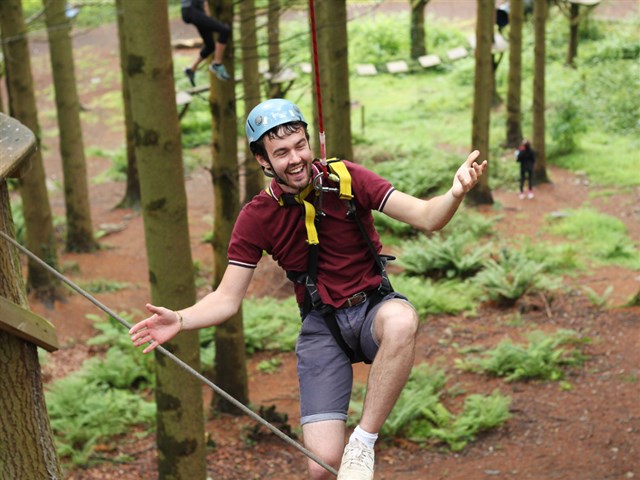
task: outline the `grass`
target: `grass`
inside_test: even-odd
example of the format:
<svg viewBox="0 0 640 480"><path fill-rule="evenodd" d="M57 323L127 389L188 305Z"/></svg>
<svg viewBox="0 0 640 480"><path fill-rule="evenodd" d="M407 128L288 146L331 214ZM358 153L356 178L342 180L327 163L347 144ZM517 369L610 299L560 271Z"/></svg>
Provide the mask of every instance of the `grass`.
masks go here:
<svg viewBox="0 0 640 480"><path fill-rule="evenodd" d="M616 264L637 270L640 269L640 254L637 243L630 238L626 226L622 221L615 217L601 213L588 207L584 207L576 210L565 210L566 216L547 219L548 229L551 233L564 237L582 246L581 253L585 259L592 259L595 264Z"/></svg>

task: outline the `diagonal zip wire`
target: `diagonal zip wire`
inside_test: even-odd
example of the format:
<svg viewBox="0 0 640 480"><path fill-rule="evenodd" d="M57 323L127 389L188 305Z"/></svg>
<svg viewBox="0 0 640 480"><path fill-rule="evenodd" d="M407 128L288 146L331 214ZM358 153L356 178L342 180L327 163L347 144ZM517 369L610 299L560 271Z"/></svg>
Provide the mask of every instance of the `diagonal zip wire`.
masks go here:
<svg viewBox="0 0 640 480"><path fill-rule="evenodd" d="M173 361L180 367L197 378L229 402L238 408L250 417L267 428L277 436L293 447L297 449L329 472L336 476L338 472L312 452L297 442L216 385L200 373L162 346L158 345L155 349ZM45 262L5 233L0 230L0 236L13 245L26 255L85 298L109 315L115 319L121 324L128 329L132 327L129 323L98 300Z"/></svg>

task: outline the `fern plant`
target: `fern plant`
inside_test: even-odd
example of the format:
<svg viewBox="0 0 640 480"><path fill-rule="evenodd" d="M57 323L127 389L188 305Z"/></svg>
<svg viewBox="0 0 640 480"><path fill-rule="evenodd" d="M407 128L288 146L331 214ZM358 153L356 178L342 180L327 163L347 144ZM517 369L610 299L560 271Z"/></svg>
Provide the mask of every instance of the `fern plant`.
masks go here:
<svg viewBox="0 0 640 480"><path fill-rule="evenodd" d="M517 251L502 249L497 259L492 259L487 261L484 269L473 278L473 282L482 288L488 298L501 306L512 306L518 299L527 294L538 291L547 291L556 289L560 287L559 279L543 273L545 269L545 264L528 259L525 255Z"/></svg>
<svg viewBox="0 0 640 480"><path fill-rule="evenodd" d="M400 261L405 270L409 274L429 276L437 279L458 277L463 279L473 276L482 269L492 247L489 243L478 245L472 233L467 231L452 231L451 235L445 236L440 233L436 233L431 237L423 237L417 240L406 243Z"/></svg>
<svg viewBox="0 0 640 480"><path fill-rule="evenodd" d="M383 434L395 436L403 436L419 443L430 441L444 442L454 451L462 450L479 432L497 427L506 421L510 416L509 412L510 398L502 395L499 391L495 391L489 396L474 394L466 398L463 411L457 416L448 410L441 400L445 393L446 378L444 372L426 364L421 364L414 368L406 385L382 429ZM355 413L354 417L359 418L362 410L362 400L364 396L364 387L355 388L350 407Z"/></svg>
<svg viewBox="0 0 640 480"><path fill-rule="evenodd" d="M583 364L585 357L578 348L565 348L580 343L585 343L590 340L579 338L575 332L568 330L560 330L552 335L546 335L542 332L536 331L529 334L529 343L525 346L517 345L508 340L503 341L495 348L478 357L470 357L464 360L456 359L456 366L461 369L470 371L486 373L500 377L504 377L506 381L512 381L530 379L536 379L557 381L563 378L565 368L569 366L578 366Z"/></svg>

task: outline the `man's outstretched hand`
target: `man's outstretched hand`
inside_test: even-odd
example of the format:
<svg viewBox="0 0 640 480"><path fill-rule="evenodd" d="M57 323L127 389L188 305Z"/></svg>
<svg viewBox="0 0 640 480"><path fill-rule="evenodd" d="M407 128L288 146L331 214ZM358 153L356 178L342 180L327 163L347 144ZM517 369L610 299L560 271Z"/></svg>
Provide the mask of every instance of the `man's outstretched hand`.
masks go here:
<svg viewBox="0 0 640 480"><path fill-rule="evenodd" d="M144 344L149 344L142 352L146 354L167 341L172 339L181 329L181 324L179 315L175 311L165 308L147 304L146 308L152 315L146 319L141 321L133 326L129 331L132 342L137 347Z"/></svg>
<svg viewBox="0 0 640 480"><path fill-rule="evenodd" d="M476 185L479 179L484 173L487 167L487 160L484 160L480 165L476 161L480 154L479 150L475 150L470 153L466 160L457 171L454 178L452 188L452 195L456 198L461 198Z"/></svg>

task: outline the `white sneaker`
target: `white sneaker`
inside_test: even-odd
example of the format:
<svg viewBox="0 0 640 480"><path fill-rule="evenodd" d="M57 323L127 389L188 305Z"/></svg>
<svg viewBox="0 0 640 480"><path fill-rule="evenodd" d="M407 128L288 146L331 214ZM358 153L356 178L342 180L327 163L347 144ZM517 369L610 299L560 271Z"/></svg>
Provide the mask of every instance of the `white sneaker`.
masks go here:
<svg viewBox="0 0 640 480"><path fill-rule="evenodd" d="M373 449L368 447L358 440L354 439L346 445L343 455L338 475L337 480L373 480L374 468L374 453Z"/></svg>

